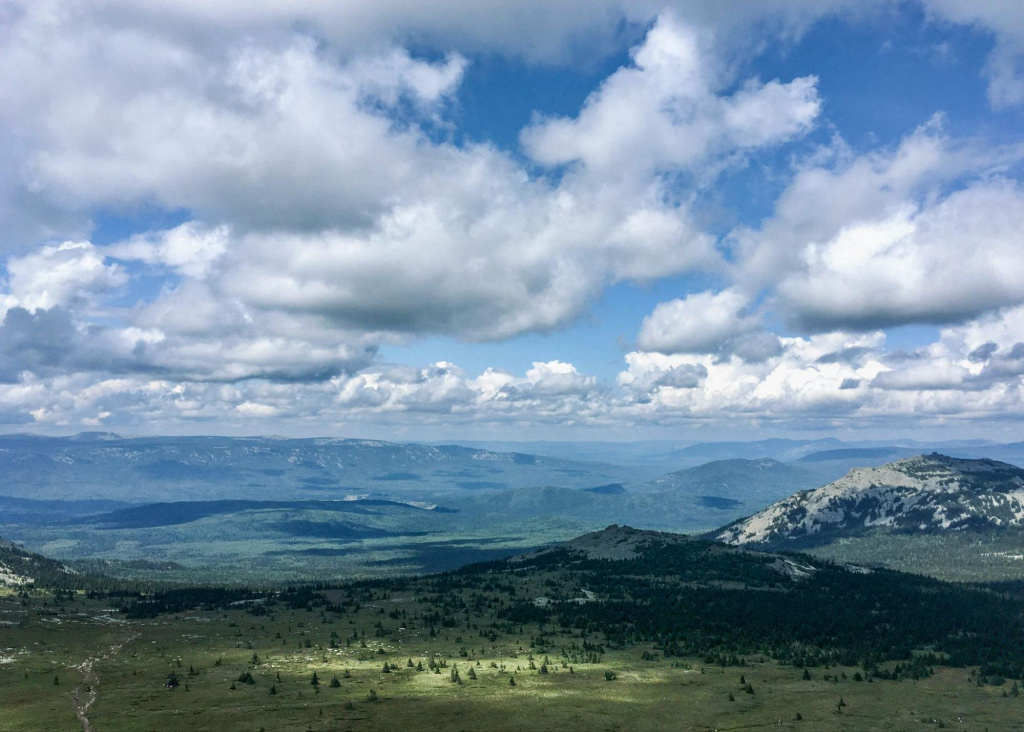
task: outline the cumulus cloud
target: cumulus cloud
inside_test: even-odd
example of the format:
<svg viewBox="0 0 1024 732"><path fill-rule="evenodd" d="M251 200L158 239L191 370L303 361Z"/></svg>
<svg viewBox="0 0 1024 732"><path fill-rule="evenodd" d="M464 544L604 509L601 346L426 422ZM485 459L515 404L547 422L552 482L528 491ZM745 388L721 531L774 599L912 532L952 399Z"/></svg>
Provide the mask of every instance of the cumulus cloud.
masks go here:
<svg viewBox="0 0 1024 732"><path fill-rule="evenodd" d="M784 305L798 323L813 330L846 327L870 329L914 322L943 323L962 321L1000 307L1024 301L1024 259L1021 255L1020 232L1024 230L1024 191L1012 180L979 181L938 201L917 207L899 209L883 220L851 223L829 241L807 243L802 252L802 268L783 279L778 288Z"/></svg>
<svg viewBox="0 0 1024 732"><path fill-rule="evenodd" d="M775 80L765 84L752 80L732 96L720 96L721 75L698 32L664 15L632 54L634 66L615 71L588 99L577 118L540 119L522 132L522 141L529 155L548 166L579 161L587 170L605 176L646 176L652 172L692 167L713 153L774 144L807 131L821 110L814 77L807 77L785 83Z"/></svg>
<svg viewBox="0 0 1024 732"><path fill-rule="evenodd" d="M34 310L74 304L83 305L91 302L100 294L124 284L127 276L114 264L107 263L102 253L87 242L66 242L61 244L45 246L30 255L8 258L5 292L0 293L0 310L16 307Z"/></svg>
<svg viewBox="0 0 1024 732"><path fill-rule="evenodd" d="M996 40L995 46L990 55L984 72L988 80L988 94L990 102L996 108L1024 104L1024 10L1018 2L995 0L966 3L955 0L923 0L922 5L938 19L978 27L992 34Z"/></svg>
<svg viewBox="0 0 1024 732"><path fill-rule="evenodd" d="M32 186L43 197L71 200L79 206L125 206L151 200L168 209L187 209L210 221L231 221L244 226L313 227L367 223L401 187L416 186L418 170L444 151L425 144L419 128L396 129L386 111L366 103L368 98L392 102L406 91L413 91L416 100L433 99L459 78L451 72L452 61L435 63L409 60L396 71L394 53L341 66L320 54L312 40L299 36L269 47L235 42L212 59L165 36L150 37L127 31L106 36L94 28L62 36L57 49L33 41L48 29L32 25L0 49L0 65L9 81L0 92L0 120L27 141Z"/></svg>
<svg viewBox="0 0 1024 732"><path fill-rule="evenodd" d="M890 148L854 154L839 141L797 161L771 215L758 224L736 227L723 241L709 232L692 180L705 181L812 131L825 109L815 76L765 80L736 76L751 54L750 29L794 38L823 15L873 13L888 1L590 2L277 2L25 2L0 2L0 246L10 252L0 295L0 420L82 425L211 422L339 423L349 416L472 423L653 424L676 420L886 418L893 415L1018 414L1021 410L1024 274L1019 248L1024 194L1011 173L1021 151L952 140L935 119ZM713 270L724 289L680 295L653 308L614 385L560 360L535 363L521 375L494 368L472 375L445 361L420 367L379 364L378 347L438 333L467 341L501 340L567 326L613 283L651 281L694 270ZM535 117L512 152L457 132L459 92L474 53L499 53L547 64L597 59L632 44L631 59L596 88L576 114ZM993 106L1020 104L1023 12L1012 4L920 0L933 19L990 30L996 41L986 71ZM98 247L86 241L89 217L153 206L186 223ZM888 351L878 329L910 322L944 326L937 342L901 357Z"/></svg>
<svg viewBox="0 0 1024 732"><path fill-rule="evenodd" d="M128 0L113 6L101 0L78 2L79 16L112 31L126 27L181 36L196 45L214 45L223 36L278 37L284 29L302 28L348 52L363 53L396 43L401 45L420 44L443 51L455 47L471 52L496 53L543 63L566 63L584 54L612 53L620 47L623 34L635 33L668 9L688 22L724 33L748 28L752 24L765 24L785 35L795 35L823 16L884 6L889 0L836 0L825 5L814 0L737 0L731 3L713 4L680 0L595 0L582 4L574 0L493 0L485 4L470 0L447 0L443 3L424 4L415 0L382 0L369 4L353 0L326 3L319 0L267 0L256 5L239 0L210 3L199 0ZM8 0L12 16L34 5L42 5L51 17L63 7L54 0L39 0L31 3Z"/></svg>
<svg viewBox="0 0 1024 732"><path fill-rule="evenodd" d="M117 259L140 261L148 264L159 265L172 269L190 278L202 279L216 260L226 252L229 241L229 230L227 226L205 227L195 222L188 222L172 229L138 234L123 242L103 249L106 256Z"/></svg>
<svg viewBox="0 0 1024 732"><path fill-rule="evenodd" d="M239 243L236 253L225 258L218 285L225 294L261 310L316 314L349 329L406 333L446 333L472 340L496 340L531 331L548 331L573 320L609 280L654 277L695 267L712 267L716 261L710 239L695 229L684 210L665 208L654 200L616 198L568 187L553 192L540 182L524 184L502 155L486 150L457 154L446 176L440 171L430 198L395 207L368 232L330 230L314 234L249 234Z"/></svg>
<svg viewBox="0 0 1024 732"><path fill-rule="evenodd" d="M800 428L898 425L912 418L917 429L982 418L993 415L1024 417L1024 306L941 330L939 340L905 355L887 350L884 333L859 334L838 332L779 338L778 352L756 363L736 355L630 352L615 385L606 384L566 362L537 362L521 374L490 368L475 376L446 361L420 367L375 364L321 381L248 379L228 383L190 379L182 381L136 371L112 378L106 371L65 373L59 368L0 381L0 413L9 423L30 419L53 426L100 424L151 429L153 424L182 429L199 419L243 430L251 423L271 418L285 429L325 423L397 427L441 425L497 428L528 425L625 429L690 424L719 428L739 424ZM67 357L39 350L36 359ZM0 328L0 349L10 343Z"/></svg>
<svg viewBox="0 0 1024 732"><path fill-rule="evenodd" d="M775 212L756 229L741 227L729 234L734 253L733 270L739 290L756 292L768 286L777 292L770 306L792 327L806 332L845 329L869 330L910 323L957 323L1022 300L1024 290L1019 285L1022 262L1016 251L1024 199L1019 183L1000 174L1020 160L1018 147L984 149L946 137L937 118L905 137L895 149L852 155L841 144L828 150L824 164L816 160L800 169L776 203Z"/></svg>
<svg viewBox="0 0 1024 732"><path fill-rule="evenodd" d="M718 293L706 292L692 294L683 299L678 299L659 304L643 321L638 338L638 345L642 350L666 353L715 353L729 346L734 338L747 334L758 327L758 320L747 313L750 307L746 297L741 293L731 290L724 290Z"/></svg>

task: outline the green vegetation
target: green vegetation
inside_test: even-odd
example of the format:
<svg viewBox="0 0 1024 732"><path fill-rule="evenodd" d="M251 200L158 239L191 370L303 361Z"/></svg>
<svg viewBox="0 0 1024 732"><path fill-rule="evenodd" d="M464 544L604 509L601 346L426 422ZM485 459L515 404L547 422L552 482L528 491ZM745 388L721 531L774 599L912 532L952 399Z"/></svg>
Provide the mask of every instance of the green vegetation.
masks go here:
<svg viewBox="0 0 1024 732"><path fill-rule="evenodd" d="M882 530L876 531L866 536L842 538L820 547L806 550L816 557L871 566L882 566L901 571L923 574L953 582L990 582L1020 580L1024 575L1024 530L1014 528L999 530L912 534Z"/></svg>
<svg viewBox="0 0 1024 732"><path fill-rule="evenodd" d="M849 730L1024 729L1019 686L1024 669L1023 604L1010 593L967 588L887 571L857 573L806 557L759 554L694 540L615 528L512 561L491 562L440 575L277 589L173 588L146 594L126 590L87 594L38 589L0 596L4 648L0 649L0 730L75 729L75 709L96 729L114 732L142 730L394 730L429 725L441 729L535 730L822 729Z"/></svg>
<svg viewBox="0 0 1024 732"><path fill-rule="evenodd" d="M126 521L120 523L88 521L72 525L63 522L52 525L0 523L0 535L67 563L76 570L129 579L187 584L224 584L258 586L300 581L335 581L341 578L385 576L449 570L473 562L509 556L543 544L566 540L598 525L547 517L536 517L510 521L507 516L474 518L381 501L344 501L254 507L234 505L229 511L223 501L215 508L189 503L187 516L182 505L168 504L163 512L156 510L146 526L137 526L136 509L118 515Z"/></svg>

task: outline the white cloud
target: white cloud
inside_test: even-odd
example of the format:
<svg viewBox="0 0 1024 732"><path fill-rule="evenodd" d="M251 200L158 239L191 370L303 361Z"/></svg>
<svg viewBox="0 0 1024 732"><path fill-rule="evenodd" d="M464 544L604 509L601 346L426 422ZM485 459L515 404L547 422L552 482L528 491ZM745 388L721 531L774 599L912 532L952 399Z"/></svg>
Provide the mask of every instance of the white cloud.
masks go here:
<svg viewBox="0 0 1024 732"><path fill-rule="evenodd" d="M116 265L106 263L102 254L88 242L70 242L45 246L32 253L7 259L7 271L6 292L0 292L0 316L11 307L20 307L28 310L45 309L72 304L89 303L99 294L124 284L126 276Z"/></svg>
<svg viewBox="0 0 1024 732"><path fill-rule="evenodd" d="M467 63L466 59L458 54L450 54L443 64L431 65L415 60L404 50L394 50L383 56L355 60L347 69L348 74L359 90L363 98L393 108L398 106L404 97L410 98L412 102L423 110L429 112L446 99L452 96L461 82Z"/></svg>
<svg viewBox="0 0 1024 732"><path fill-rule="evenodd" d="M246 417L257 417L262 418L277 416L279 410L273 406L254 402L246 401L234 408L240 414Z"/></svg>
<svg viewBox="0 0 1024 732"><path fill-rule="evenodd" d="M775 204L775 212L756 229L739 227L728 236L733 250L731 270L738 290L750 293L777 290L768 307L795 329L817 331L840 329L870 330L899 324L960 322L1023 300L1024 288L1019 283L1024 265L1018 254L1017 233L1024 224L1024 193L1016 181L1001 176L1021 159L1019 147L987 148L945 137L939 117L905 137L895 149L853 155L840 143L822 151L801 167Z"/></svg>
<svg viewBox="0 0 1024 732"><path fill-rule="evenodd" d="M158 264L171 268L188 277L199 279L203 278L213 263L226 252L229 241L229 230L227 226L203 227L194 222L188 222L172 229L134 235L124 242L104 248L103 253L109 257L127 260L136 260L151 264Z"/></svg>
<svg viewBox="0 0 1024 732"><path fill-rule="evenodd" d="M774 215L763 222L758 229L739 227L728 236L736 254L735 275L746 287L755 290L766 284L775 284L785 273L799 269L805 248L810 244L832 240L850 225L889 219L895 212L914 205L938 184L996 161L973 150L958 147L941 133L941 118L935 119L906 136L894 150L880 149L855 157L841 141L816 152L805 166L799 167L793 179L775 202Z"/></svg>
<svg viewBox="0 0 1024 732"><path fill-rule="evenodd" d="M414 0L377 0L371 4L357 0L268 0L255 4L241 0L222 0L213 4L202 0L125 0L114 5L102 0L83 0L74 6L78 11L75 20L92 22L108 32L126 28L177 36L197 46L214 46L224 36L273 39L298 27L346 52L366 53L394 44L421 44L444 51L457 47L467 52L497 53L544 63L566 63L585 54L592 56L617 51L624 35L649 24L661 13L669 10L692 24L724 33L760 25L790 36L797 35L819 17L886 6L889 0L835 0L825 5L817 0L741 0L716 4L683 0L592 0L584 4L574 0L447 0L431 4ZM70 15L69 9L55 0L34 0L30 3L7 0L14 16L23 8L40 7L47 16Z"/></svg>
<svg viewBox="0 0 1024 732"><path fill-rule="evenodd" d="M188 209L211 221L230 221L240 226L313 227L367 222L402 188L415 185L418 171L442 151L425 144L419 129L396 130L386 112L364 104L367 95L388 99L429 84L411 79L451 76L450 64L406 60L406 68L394 71L394 53L347 67L330 62L308 38L296 37L279 46L263 47L235 42L210 59L165 37L141 37L128 31L101 38L96 30L60 37L58 49L38 45L34 36L0 49L0 65L8 81L0 91L0 120L28 142L31 185L40 197L72 201L77 207L126 206L149 200L170 209Z"/></svg>
<svg viewBox="0 0 1024 732"><path fill-rule="evenodd" d="M922 5L938 19L977 27L993 35L996 40L995 48L991 52L984 72L988 80L988 94L991 105L996 108L1024 104L1024 6L1014 0L978 0L974 2L963 2L959 0L922 0Z"/></svg>
<svg viewBox="0 0 1024 732"><path fill-rule="evenodd" d="M558 361L534 362L531 369L526 372L526 380L529 384L528 393L532 396L557 396L580 395L586 394L594 388L597 382L596 377L580 374L572 364Z"/></svg>
<svg viewBox="0 0 1024 732"><path fill-rule="evenodd" d="M823 107L815 76L769 80L735 78L743 60L758 52L750 33L796 36L824 14L873 12L888 2L571 2L282 2L8 2L0 3L0 247L13 251L0 297L0 419L37 420L51 425L235 423L336 424L351 416L385 420L464 420L468 423L657 424L681 420L885 419L902 415L1013 415L1021 413L1023 262L1018 252L1024 197L1006 169L1021 152L952 141L934 120L892 148L856 155L839 143L800 163L768 220L731 233L725 258L692 209L690 179L705 181L815 127ZM537 362L522 375L491 368L473 376L446 361L420 368L378 364L376 347L434 333L479 342L555 330L575 320L611 283L652 281L696 269L713 270L726 288L661 303L647 318L615 386L559 361ZM574 116L536 119L521 136L530 160L454 133L461 85L473 53L498 52L544 63L592 62L635 41L631 64L611 74ZM1024 100L1019 64L1024 14L1015 3L922 1L933 17L990 30L997 41L987 69L991 102L1005 107ZM191 217L182 225L98 248L81 239L89 216L151 206ZM876 327L920 322L946 324L939 342L900 357L888 352ZM139 268L163 278L163 289L128 307L114 297ZM795 328L788 338L764 330L773 316Z"/></svg>
<svg viewBox="0 0 1024 732"><path fill-rule="evenodd" d="M644 318L638 338L638 346L645 351L655 351L663 353L715 353L727 347L733 339L750 332L758 327L758 320L748 313L750 306L744 294L731 290L724 290L717 293L708 291L692 294L686 297L659 304L650 315Z"/></svg>
<svg viewBox="0 0 1024 732"><path fill-rule="evenodd" d="M233 383L149 378L141 374L112 378L100 372L36 376L29 374L9 384L0 379L0 419L16 422L27 420L54 427L80 428L100 419L111 427L189 431L197 420L226 429L251 430L252 421L271 420L283 429L311 430L325 424L398 428L439 426L518 430L526 425L618 430L688 424L735 430L757 425L800 429L812 426L839 429L905 425L910 418L917 430L993 417L1024 417L1024 306L944 330L938 341L908 354L888 351L883 333L853 334L838 332L780 339L779 352L756 363L735 355L630 353L614 388L564 362L537 362L521 375L491 368L474 377L447 361L420 368L376 365L321 381L248 379Z"/></svg>
<svg viewBox="0 0 1024 732"><path fill-rule="evenodd" d="M784 306L800 324L813 329L829 329L839 327L871 329L914 322L946 322L963 320L1006 305L1024 302L1024 259L1021 255L1020 231L1024 230L1024 190L1009 180L978 182L919 209L899 209L883 220L849 224L833 240L805 245L801 269L783 278L778 290Z"/></svg>
<svg viewBox="0 0 1024 732"><path fill-rule="evenodd" d="M707 41L699 32L662 15L642 45L632 51L634 66L617 70L589 97L577 118L540 119L522 132L522 142L532 158L548 166L578 161L589 171L605 178L623 176L649 176L652 172L693 167L717 152L775 144L808 131L821 108L814 77L805 77L784 84L776 80L764 85L753 79L731 97L720 96L722 70L717 69Z"/></svg>
<svg viewBox="0 0 1024 732"><path fill-rule="evenodd" d="M664 183L650 177L625 188L597 175L553 182L533 176L510 155L485 144L454 145L431 136L427 128L444 121L442 103L454 94L466 64L458 54L432 63L392 48L343 62L305 36L242 40L212 50L175 34L132 25L108 37L77 15L36 10L15 22L7 48L0 46L0 66L13 76L0 92L0 120L27 139L34 188L40 196L72 201L79 207L119 207L154 201L166 208L190 210L197 218L173 229L140 235L107 249L107 255L165 266L187 279L207 279L205 294L227 313L243 312L256 325L266 320L253 312L310 315L331 328L364 333L445 333L472 340L489 340L557 328L573 320L610 282L656 278L694 268L719 266L712 239L695 227L686 206L674 202ZM682 26L658 27L637 54L655 54ZM44 51L37 40L57 34L59 45ZM169 297L197 290L186 282ZM714 105L714 93L704 90L702 100ZM152 316L162 305L155 303L142 316ZM66 32L82 21L81 33Z"/></svg>
<svg viewBox="0 0 1024 732"><path fill-rule="evenodd" d="M370 230L245 235L224 262L218 277L219 291L258 310L317 314L343 328L369 332L448 333L472 340L499 340L525 332L550 330L572 321L609 281L660 276L694 267L716 266L710 239L693 228L686 212L636 198L626 199L569 186L553 191L540 182L526 183L501 155L485 148L456 154L440 169L429 174L435 183L429 197L413 198L395 207Z"/></svg>
<svg viewBox="0 0 1024 732"><path fill-rule="evenodd" d="M965 320L1006 305L1024 302L1024 259L1021 255L1020 231L1024 231L1024 193L1014 181L998 180L974 183L939 200L929 202L917 208L901 208L882 220L851 223L829 241L807 243L802 252L802 267L784 278L778 288L784 306L794 319L806 327L822 329L841 327L875 328L912 322L944 323Z"/></svg>

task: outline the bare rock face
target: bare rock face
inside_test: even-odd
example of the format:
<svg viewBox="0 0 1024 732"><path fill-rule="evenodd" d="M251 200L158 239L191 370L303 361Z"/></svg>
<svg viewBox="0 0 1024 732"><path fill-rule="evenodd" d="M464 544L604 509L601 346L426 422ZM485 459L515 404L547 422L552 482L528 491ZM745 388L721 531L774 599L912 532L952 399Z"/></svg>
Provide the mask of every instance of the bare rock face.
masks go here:
<svg viewBox="0 0 1024 732"><path fill-rule="evenodd" d="M733 545L758 544L777 545L822 543L844 536L855 536L879 528L911 532L983 530L1001 527L1024 527L1024 469L996 461L956 459L934 453L905 459L875 468L856 468L842 478L818 489L798 492L750 517L731 524L713 533L711 538Z"/></svg>

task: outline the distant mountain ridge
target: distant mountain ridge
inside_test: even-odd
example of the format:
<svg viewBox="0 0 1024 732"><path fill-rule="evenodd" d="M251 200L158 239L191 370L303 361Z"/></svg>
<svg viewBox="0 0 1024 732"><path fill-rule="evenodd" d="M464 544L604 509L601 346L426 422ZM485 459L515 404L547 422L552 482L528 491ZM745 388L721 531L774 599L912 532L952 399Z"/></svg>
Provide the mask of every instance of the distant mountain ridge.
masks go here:
<svg viewBox="0 0 1024 732"><path fill-rule="evenodd" d="M454 445L438 446L359 439L310 438L160 437L123 438L111 433L85 433L71 437L49 437L21 434L0 436L0 496L40 499L86 498L144 502L239 498L263 500L292 500L308 498L340 498L350 493L379 495L383 497L482 490L499 490L538 485L559 485L580 488L627 481L632 473L626 468L518 453L500 453Z"/></svg>
<svg viewBox="0 0 1024 732"><path fill-rule="evenodd" d="M717 540L733 545L754 544L773 546L815 546L846 536L858 536L877 529L914 533L1024 527L1024 469L990 459L962 459L933 453L903 459L879 467L854 469L842 478L820 488L799 492L749 517L735 522L711 534Z"/></svg>
<svg viewBox="0 0 1024 732"><path fill-rule="evenodd" d="M797 491L819 486L822 484L816 471L796 465L783 463L772 458L763 457L752 459L735 458L718 460L666 474L643 484L640 488L656 493L686 493L692 495L742 501L763 501L762 505Z"/></svg>

